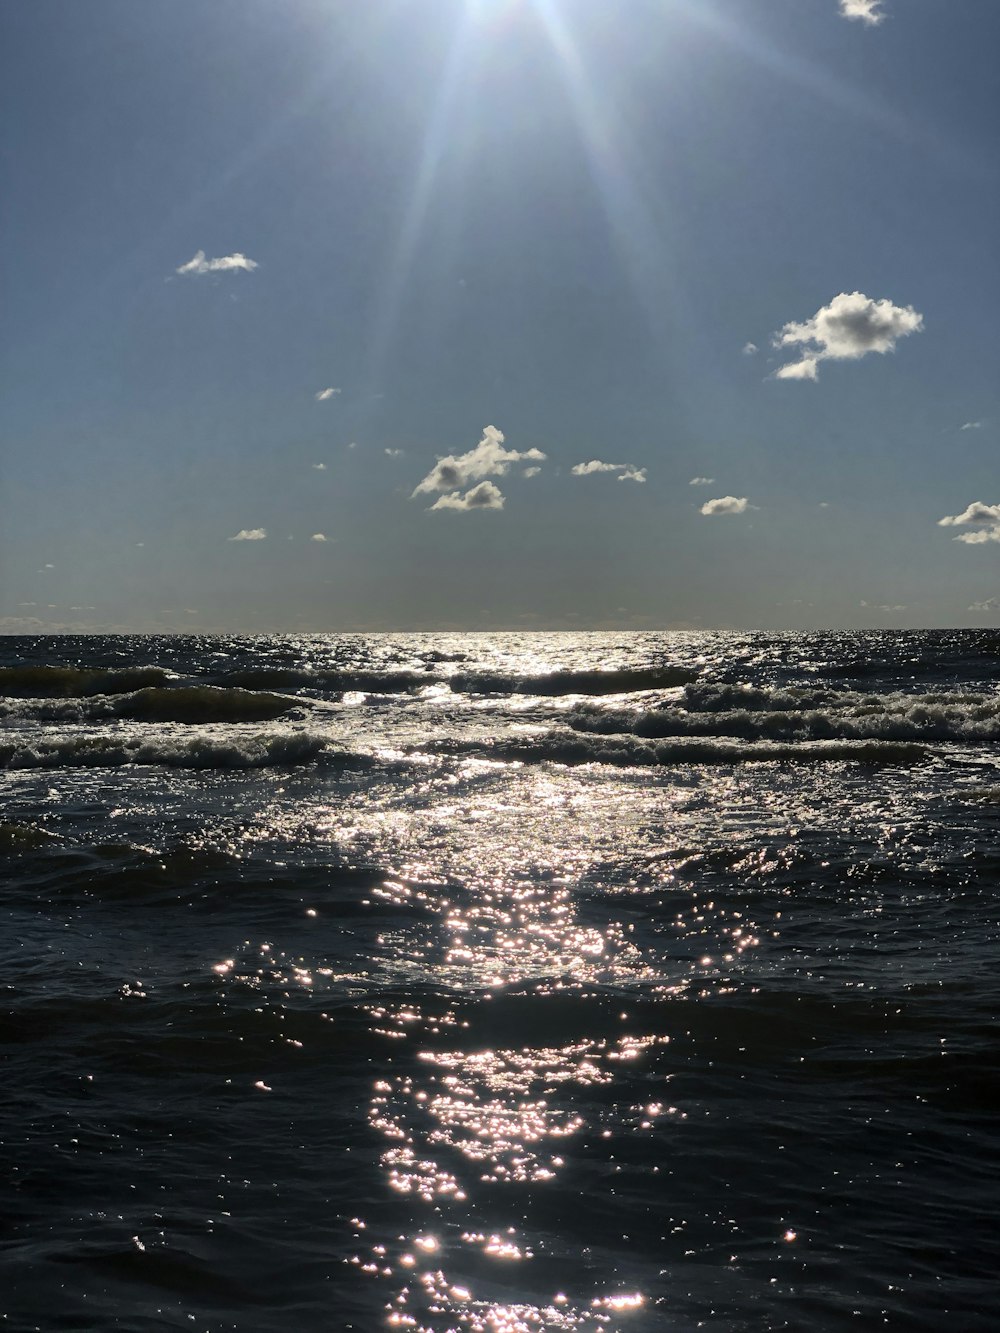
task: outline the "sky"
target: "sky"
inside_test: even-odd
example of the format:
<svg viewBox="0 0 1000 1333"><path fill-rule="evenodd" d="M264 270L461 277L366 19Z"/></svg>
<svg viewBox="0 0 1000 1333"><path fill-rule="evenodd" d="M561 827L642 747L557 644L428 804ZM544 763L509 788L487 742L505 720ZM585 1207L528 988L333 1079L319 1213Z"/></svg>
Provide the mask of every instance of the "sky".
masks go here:
<svg viewBox="0 0 1000 1333"><path fill-rule="evenodd" d="M1000 383L996 328L1000 312L999 6L995 0L306 0L0 0L0 290L0 632L320 632L431 629L789 629L995 625L1000 621Z"/></svg>

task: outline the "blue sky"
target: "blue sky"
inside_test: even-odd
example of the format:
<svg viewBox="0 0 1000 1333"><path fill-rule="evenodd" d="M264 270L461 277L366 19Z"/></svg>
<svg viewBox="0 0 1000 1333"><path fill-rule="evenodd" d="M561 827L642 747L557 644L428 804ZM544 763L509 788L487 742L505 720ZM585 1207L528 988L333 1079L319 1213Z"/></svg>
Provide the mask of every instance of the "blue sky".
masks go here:
<svg viewBox="0 0 1000 1333"><path fill-rule="evenodd" d="M0 629L265 630L911 626L995 624L1000 613L997 326L1000 303L995 0L372 0L179 0L172 2L34 0L0 7L3 340L0 487Z"/></svg>

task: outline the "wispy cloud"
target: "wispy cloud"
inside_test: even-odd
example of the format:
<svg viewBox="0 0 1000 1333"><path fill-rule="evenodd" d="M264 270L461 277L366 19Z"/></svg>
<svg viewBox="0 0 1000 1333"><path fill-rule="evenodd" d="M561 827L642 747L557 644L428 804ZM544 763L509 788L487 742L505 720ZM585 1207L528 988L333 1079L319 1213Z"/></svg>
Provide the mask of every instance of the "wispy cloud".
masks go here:
<svg viewBox="0 0 1000 1333"><path fill-rule="evenodd" d="M944 517L938 521L938 526L969 526L977 530L959 534L954 540L967 544L982 544L1000 541L1000 504L991 505L975 500L961 514Z"/></svg>
<svg viewBox="0 0 1000 1333"><path fill-rule="evenodd" d="M972 603L967 609L972 612L993 613L1000 611L1000 600L996 597L992 597Z"/></svg>
<svg viewBox="0 0 1000 1333"><path fill-rule="evenodd" d="M746 356L752 356L757 353L758 349L757 345L751 341L749 341L742 347L742 354Z"/></svg>
<svg viewBox="0 0 1000 1333"><path fill-rule="evenodd" d="M325 543L327 540L326 536L322 533L313 533L310 538L311 542Z"/></svg>
<svg viewBox="0 0 1000 1333"><path fill-rule="evenodd" d="M320 462L312 465L313 469L316 470L323 471L328 470L328 465L324 462Z"/></svg>
<svg viewBox="0 0 1000 1333"><path fill-rule="evenodd" d="M267 535L266 529L262 528L257 528L253 529L242 529L235 535L227 539L233 542L258 541L266 539Z"/></svg>
<svg viewBox="0 0 1000 1333"><path fill-rule="evenodd" d="M748 507L748 499L744 497L725 496L708 501L702 505L700 511L702 515L709 516L734 515L744 513Z"/></svg>
<svg viewBox="0 0 1000 1333"><path fill-rule="evenodd" d="M495 427L487 426L479 443L465 454L439 457L433 468L418 484L412 493L411 498L427 493L460 491L485 477L506 475L512 464L522 461L545 461L546 455L536 448L522 451L504 449L504 435ZM481 508L502 508L502 496L500 504L486 504L481 498L470 505L436 505L432 507ZM500 494L494 486L489 490ZM476 495L483 489L476 487Z"/></svg>
<svg viewBox="0 0 1000 1333"><path fill-rule="evenodd" d="M392 448L386 447L384 450L385 455L391 458L398 458L403 456L405 452L402 448Z"/></svg>
<svg viewBox="0 0 1000 1333"><path fill-rule="evenodd" d="M341 389L336 387L327 387L315 393L315 399L320 402L328 400L333 397L341 394Z"/></svg>
<svg viewBox="0 0 1000 1333"><path fill-rule="evenodd" d="M911 306L899 306L885 298L876 300L856 291L852 293L841 293L808 320L787 323L772 337L772 344L779 348L799 348L801 360L779 367L774 378L788 380L817 380L819 362L826 360L856 360L870 353L886 353L894 350L897 340L923 329L923 316Z"/></svg>
<svg viewBox="0 0 1000 1333"><path fill-rule="evenodd" d="M597 459L593 459L587 462L574 465L571 469L571 476L585 476L603 473L619 473L618 480L629 480L641 483L646 482L646 468L639 469L630 464L605 462Z"/></svg>
<svg viewBox="0 0 1000 1333"><path fill-rule="evenodd" d="M961 431L965 431L978 430L983 428L983 421L969 421L963 424L960 428Z"/></svg>
<svg viewBox="0 0 1000 1333"><path fill-rule="evenodd" d="M216 272L239 271L251 272L257 268L258 264L240 252L236 252L230 255L208 259L203 250L198 250L192 259L174 270L179 275L200 275Z"/></svg>
<svg viewBox="0 0 1000 1333"><path fill-rule="evenodd" d="M532 465L523 469L522 474L525 478L530 478L539 474L542 470L540 466L536 465Z"/></svg>
<svg viewBox="0 0 1000 1333"><path fill-rule="evenodd" d="M502 510L505 503L505 497L496 485L486 479L463 495L458 490L440 496L430 508L434 510Z"/></svg>
<svg viewBox="0 0 1000 1333"><path fill-rule="evenodd" d="M701 476L696 476L690 480L689 485L692 486L698 486L711 485L715 483L715 479Z"/></svg>
<svg viewBox="0 0 1000 1333"><path fill-rule="evenodd" d="M839 12L845 19L861 21L870 26L875 26L883 22L886 17L881 7L884 0L839 0Z"/></svg>

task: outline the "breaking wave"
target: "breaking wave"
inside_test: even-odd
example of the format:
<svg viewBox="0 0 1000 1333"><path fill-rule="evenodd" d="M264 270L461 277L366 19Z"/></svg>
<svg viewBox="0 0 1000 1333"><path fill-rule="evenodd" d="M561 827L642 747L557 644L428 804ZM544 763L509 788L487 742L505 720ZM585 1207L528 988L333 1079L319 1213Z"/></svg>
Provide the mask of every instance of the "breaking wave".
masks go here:
<svg viewBox="0 0 1000 1333"><path fill-rule="evenodd" d="M204 723L272 720L286 713L296 705L294 700L271 693L252 692L240 689L222 689L211 686L192 686L169 689L159 688L144 689L114 701L112 710L116 716L145 721Z"/></svg>
<svg viewBox="0 0 1000 1333"><path fill-rule="evenodd" d="M552 696L578 694L609 695L674 688L696 680L699 673L689 668L671 666L667 667L609 670L557 671L532 675L493 673L460 673L448 679L448 683L454 691L466 693L508 693Z"/></svg>
<svg viewBox="0 0 1000 1333"><path fill-rule="evenodd" d="M687 688L677 706L646 710L579 708L567 720L574 730L603 735L628 735L646 738L734 737L745 741L802 742L819 741L976 742L1000 740L1000 695L944 693L917 696L904 693L869 695L845 691L801 689L752 689L730 686L698 686Z"/></svg>
<svg viewBox="0 0 1000 1333"><path fill-rule="evenodd" d="M426 748L435 754L464 754L500 762L551 763L566 765L603 764L619 766L726 765L766 762L852 762L864 764L912 764L924 761L928 756L927 746L885 741L837 741L823 740L790 744L762 741L749 744L724 739L678 738L668 741L645 741L628 736L601 738L552 733L542 738L507 740L480 743L443 741Z"/></svg>
<svg viewBox="0 0 1000 1333"><path fill-rule="evenodd" d="M149 765L191 769L248 769L309 764L326 749L326 739L306 733L226 737L199 735L192 738L114 735L79 735L0 744L0 769L53 769L65 767L118 767L126 765Z"/></svg>

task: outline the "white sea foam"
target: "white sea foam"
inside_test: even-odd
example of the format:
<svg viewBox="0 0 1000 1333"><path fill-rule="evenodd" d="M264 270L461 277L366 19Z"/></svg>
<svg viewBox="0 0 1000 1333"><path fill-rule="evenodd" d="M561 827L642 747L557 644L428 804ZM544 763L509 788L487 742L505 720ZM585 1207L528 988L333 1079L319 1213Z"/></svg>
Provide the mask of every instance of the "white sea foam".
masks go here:
<svg viewBox="0 0 1000 1333"><path fill-rule="evenodd" d="M223 735L201 732L191 735L176 732L162 735L121 730L113 733L91 734L79 732L52 737L45 735L16 738L0 742L0 768L14 769L78 767L116 767L124 765L150 765L197 769L242 769L304 764L314 761L327 747L325 738L301 731L276 733Z"/></svg>

